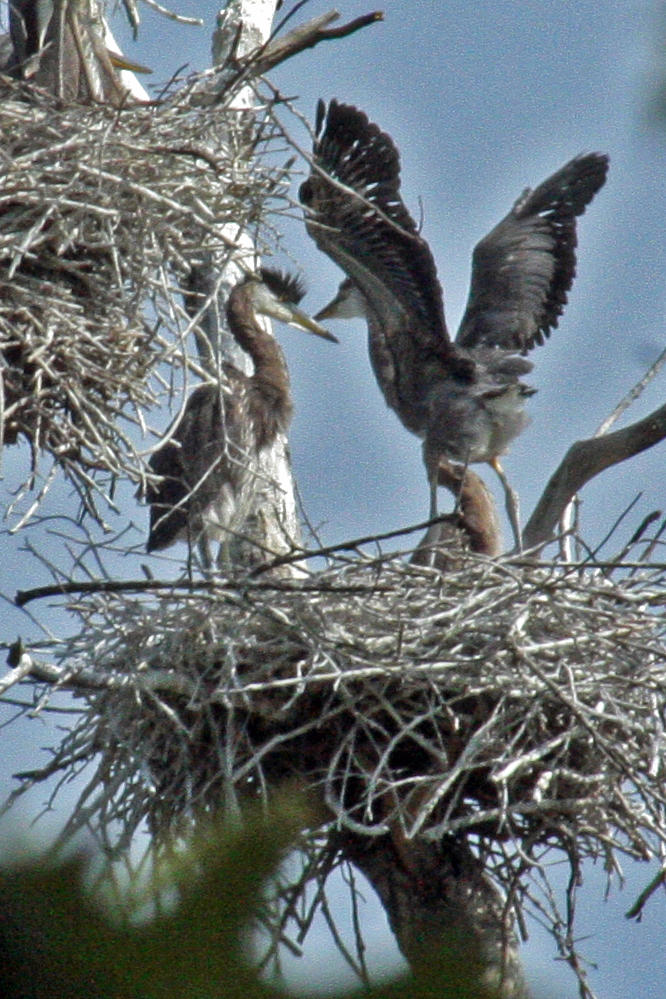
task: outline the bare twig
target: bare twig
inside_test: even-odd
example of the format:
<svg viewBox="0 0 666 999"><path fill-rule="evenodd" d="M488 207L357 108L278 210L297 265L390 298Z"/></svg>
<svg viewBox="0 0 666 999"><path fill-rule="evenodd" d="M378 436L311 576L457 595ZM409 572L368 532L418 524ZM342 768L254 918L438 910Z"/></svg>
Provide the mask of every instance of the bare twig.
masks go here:
<svg viewBox="0 0 666 999"><path fill-rule="evenodd" d="M618 404L611 413L600 425L595 432L595 437L606 435L611 427L633 403L637 400L648 385L657 375L666 362L666 347L659 355L642 377Z"/></svg>
<svg viewBox="0 0 666 999"><path fill-rule="evenodd" d="M644 889L639 894L635 902L626 912L626 918L631 919L640 919L642 915L645 905L649 899L666 881L666 870L662 868Z"/></svg>
<svg viewBox="0 0 666 999"><path fill-rule="evenodd" d="M189 25L199 27L203 26L204 22L201 18L178 14L167 7L157 2L157 0L143 0L147 6L153 9L158 13L180 24Z"/></svg>
<svg viewBox="0 0 666 999"><path fill-rule="evenodd" d="M147 593L163 593L172 594L183 590L193 593L208 592L212 593L237 592L240 588L245 591L277 590L307 592L311 590L321 592L322 583L311 584L300 582L289 583L284 581L258 582L247 579L242 581L218 579L189 579L174 581L164 581L151 579L133 580L99 580L78 583L66 582L38 587L25 591L18 591L15 598L16 605L22 607L33 601L54 596L98 594ZM374 587L366 586L346 592L374 592Z"/></svg>

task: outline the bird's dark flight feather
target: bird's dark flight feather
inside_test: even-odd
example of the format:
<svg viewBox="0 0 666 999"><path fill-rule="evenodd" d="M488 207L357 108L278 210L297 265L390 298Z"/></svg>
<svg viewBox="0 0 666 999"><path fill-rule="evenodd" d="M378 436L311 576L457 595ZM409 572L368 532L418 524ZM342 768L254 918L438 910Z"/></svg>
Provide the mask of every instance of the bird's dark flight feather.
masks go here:
<svg viewBox="0 0 666 999"><path fill-rule="evenodd" d="M236 385L236 397L228 395L225 400L225 420L222 414L220 389L217 385L205 384L200 386L189 396L184 410L170 440L152 455L149 463L151 472L163 477L159 483L148 487L146 499L150 506L150 526L147 552L162 549L181 537L196 540L203 530L203 514L218 495L222 485L229 477L230 470L240 477L242 456L238 449L238 442L228 440L227 424L234 428L237 423L226 410L234 405L240 389L248 379L243 374L230 367L226 374L240 384ZM233 465L223 457L231 450L237 451L237 465Z"/></svg>
<svg viewBox="0 0 666 999"><path fill-rule="evenodd" d="M398 151L390 138L357 109L332 100L326 108L321 100L317 106L317 133L313 150L314 169L300 191L301 202L309 208L308 231L319 247L336 261L355 280L378 315L389 325L392 311L399 308L413 321L413 337L432 351L447 353L449 344L444 318L441 289L430 249L420 235L400 196L400 163ZM356 191L358 198L340 189L335 182Z"/></svg>
<svg viewBox="0 0 666 999"><path fill-rule="evenodd" d="M476 245L473 256L471 286L467 305L456 340L462 347L473 348L482 345L526 352L543 341L557 325L576 271L576 220L604 183L608 168L608 157L596 152L574 158L534 190L527 189L502 221Z"/></svg>
<svg viewBox="0 0 666 999"><path fill-rule="evenodd" d="M524 401L533 391L520 380L533 366L522 354L542 341L557 324L575 273L576 219L604 182L609 160L598 153L578 156L533 191L526 190L504 220L478 245L474 253L471 289L467 309L455 343L449 341L444 320L442 294L430 249L419 233L400 197L400 157L392 140L359 110L334 101L318 104L311 174L299 193L308 210L305 226L319 247L341 267L361 295L368 325L371 360L386 399L407 428L425 438L424 457L431 487L431 517L433 513L438 466L442 458L461 463L496 460L527 424Z"/></svg>

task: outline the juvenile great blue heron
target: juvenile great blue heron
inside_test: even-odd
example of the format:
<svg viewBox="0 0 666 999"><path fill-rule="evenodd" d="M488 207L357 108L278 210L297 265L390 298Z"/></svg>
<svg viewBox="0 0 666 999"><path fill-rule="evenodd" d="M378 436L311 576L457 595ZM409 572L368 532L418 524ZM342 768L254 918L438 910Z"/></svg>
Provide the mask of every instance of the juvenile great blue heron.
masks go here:
<svg viewBox="0 0 666 999"><path fill-rule="evenodd" d="M488 462L498 471L507 492L514 531L518 533L516 509L498 459L528 422L523 403L533 391L520 380L533 366L523 355L550 334L563 310L575 273L576 220L605 181L609 158L597 153L577 156L534 190L526 189L505 218L474 249L469 299L455 342L448 335L444 317L442 293L432 255L400 197L400 158L393 141L359 110L332 100L328 106L318 103L312 171L300 190L309 236L349 275L337 296L316 318L361 314L368 320L370 361L386 400L409 430L424 438L424 458L430 489L430 517L436 516L438 466L442 458L461 463Z"/></svg>
<svg viewBox="0 0 666 999"><path fill-rule="evenodd" d="M101 13L99 0L9 0L9 25L11 46L3 70L20 79L28 80L62 100L94 100L114 104L124 103L128 90L141 100L149 97L136 81L121 77L119 71L151 72L144 67L129 61L119 52L109 28Z"/></svg>
<svg viewBox="0 0 666 999"><path fill-rule="evenodd" d="M231 364L223 364L222 385L202 384L190 395L178 423L149 461L150 470L163 479L147 489L146 498L150 506L150 528L146 551L160 550L184 538L192 544L208 538L225 543L230 533L241 529L250 511L257 478L251 458L273 443L278 433L287 429L293 412L287 365L278 343L258 324L257 314L268 316L337 343L335 338L296 307L305 291L296 278L263 267L259 276L244 277L230 292L226 310L229 328L240 347L251 356L255 371L250 377Z"/></svg>

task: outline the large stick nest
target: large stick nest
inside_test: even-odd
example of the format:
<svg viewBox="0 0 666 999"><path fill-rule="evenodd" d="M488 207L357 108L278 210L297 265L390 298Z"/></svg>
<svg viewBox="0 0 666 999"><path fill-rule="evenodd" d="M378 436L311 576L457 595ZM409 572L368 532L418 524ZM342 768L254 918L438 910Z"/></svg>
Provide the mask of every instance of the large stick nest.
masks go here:
<svg viewBox="0 0 666 999"><path fill-rule="evenodd" d="M33 87L27 102L18 84L6 81L0 108L0 333L4 406L0 429L5 445L25 437L33 447L33 463L45 452L87 493L96 472L140 478L144 468L135 451L133 426L144 427L144 412L155 403L161 387L169 383L168 366L181 368L188 363L184 340L194 323L182 304L190 268L211 254L219 263L241 229L270 217L268 201L285 195L284 172L267 164L262 156L280 130L262 110L240 112L229 107L239 88L233 85L208 108L197 84L182 88L176 97L148 106L60 106ZM149 377L163 361L160 377Z"/></svg>
<svg viewBox="0 0 666 999"><path fill-rule="evenodd" d="M390 831L436 839L462 831L476 835L492 854L501 846L500 880L510 854L521 863L539 847L555 843L583 858L618 851L647 860L666 839L662 809L664 696L666 673L663 570L645 568L616 581L599 570L527 565L467 556L444 577L396 558L364 559L333 567L306 582L256 581L177 598L172 592L150 605L133 598L96 594L73 605L83 619L79 637L59 650L60 664L40 668L42 677L77 690L87 703L78 725L65 739L46 775L95 762L95 772L69 825L89 823L125 844L145 820L156 836L183 831L196 817L262 794L289 777L317 791L331 818L343 827L372 837Z"/></svg>

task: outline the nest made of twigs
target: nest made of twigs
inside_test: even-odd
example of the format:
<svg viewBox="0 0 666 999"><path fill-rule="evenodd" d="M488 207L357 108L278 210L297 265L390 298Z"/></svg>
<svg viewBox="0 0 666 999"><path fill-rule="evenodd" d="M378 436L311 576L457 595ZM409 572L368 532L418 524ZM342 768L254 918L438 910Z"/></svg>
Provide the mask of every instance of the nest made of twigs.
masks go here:
<svg viewBox="0 0 666 999"><path fill-rule="evenodd" d="M96 472L127 476L139 482L144 469L136 454L134 426L144 430L144 416L169 380L168 365L180 369L191 362L185 340L193 326L192 310L183 308L191 268L203 260L220 263L234 252L237 234L252 223L267 232L271 198L276 203L285 196L285 171L269 165L264 155L280 132L265 105L251 112L231 108L238 88L217 95L214 106L204 103L196 80L160 103L114 108L102 105L62 107L34 89L28 101L19 85L5 81L0 119L0 345L4 406L0 408L0 428L5 445L27 438L33 450L33 466L45 452L86 490Z"/></svg>
<svg viewBox="0 0 666 999"><path fill-rule="evenodd" d="M288 777L316 790L333 820L355 832L375 837L398 827L407 835L435 839L463 831L494 844L518 843L523 852L548 843L575 844L580 857L615 849L643 859L653 855L656 840L666 840L659 786L664 774L663 709L666 680L666 627L655 609L664 602L663 571L650 568L614 581L599 571L493 561L469 555L444 577L396 558L362 559L332 568L308 581L249 581L179 598L170 592L153 603L99 594L78 604L86 626L74 643L61 651L68 682L88 703L79 723L60 747L58 769L66 768L68 756L96 761L95 786L104 788L93 818L86 807L86 822L117 829L124 843L145 820L158 836L183 829L198 815L216 812L237 799L266 793Z"/></svg>

